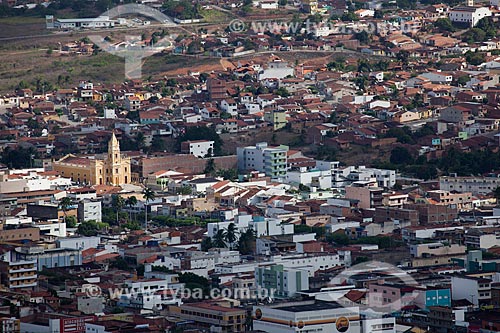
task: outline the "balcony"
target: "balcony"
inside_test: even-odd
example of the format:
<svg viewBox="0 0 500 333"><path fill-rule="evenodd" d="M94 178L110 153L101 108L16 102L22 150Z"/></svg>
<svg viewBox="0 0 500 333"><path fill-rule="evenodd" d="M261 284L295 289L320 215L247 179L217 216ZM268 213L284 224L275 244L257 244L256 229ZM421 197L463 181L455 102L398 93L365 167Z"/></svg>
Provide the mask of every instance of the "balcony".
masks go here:
<svg viewBox="0 0 500 333"><path fill-rule="evenodd" d="M35 279L38 277L35 275L25 275L27 276L13 277L9 277L9 281L19 281L29 279Z"/></svg>
<svg viewBox="0 0 500 333"><path fill-rule="evenodd" d="M10 285L9 287L10 289L27 288L35 287L37 286L37 282L32 282L34 283L29 283L14 285Z"/></svg>
<svg viewBox="0 0 500 333"><path fill-rule="evenodd" d="M9 274L21 273L28 272L33 271L31 272L36 272L37 268L36 267L32 267L32 268L13 269L11 269L9 270Z"/></svg>

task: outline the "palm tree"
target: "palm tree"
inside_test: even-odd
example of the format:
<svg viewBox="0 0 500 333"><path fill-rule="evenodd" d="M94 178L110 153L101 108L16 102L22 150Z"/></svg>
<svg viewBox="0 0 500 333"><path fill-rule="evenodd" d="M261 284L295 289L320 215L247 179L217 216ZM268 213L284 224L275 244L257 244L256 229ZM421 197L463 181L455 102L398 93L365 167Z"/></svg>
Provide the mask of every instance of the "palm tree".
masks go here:
<svg viewBox="0 0 500 333"><path fill-rule="evenodd" d="M131 196L126 199L125 203L130 209L129 216L129 220L131 220L132 209L137 203L137 198L135 196Z"/></svg>
<svg viewBox="0 0 500 333"><path fill-rule="evenodd" d="M225 248L226 246L225 239L226 241L226 233L223 229L219 229L215 235L214 234L212 243L214 247L221 248Z"/></svg>
<svg viewBox="0 0 500 333"><path fill-rule="evenodd" d="M125 199L119 195L114 195L112 199L112 205L113 207L116 211L116 219L118 225L119 223L119 214L125 205Z"/></svg>
<svg viewBox="0 0 500 333"><path fill-rule="evenodd" d="M66 223L66 219L67 213L68 208L72 205L72 202L70 198L69 197L65 197L61 199L59 203L60 208L63 210L64 216L63 218L64 222L65 223Z"/></svg>
<svg viewBox="0 0 500 333"><path fill-rule="evenodd" d="M238 232L236 227L234 223L230 223L228 226L227 230L225 233L225 238L229 245L229 248L232 249L233 245L233 244L236 240L236 236Z"/></svg>
<svg viewBox="0 0 500 333"><path fill-rule="evenodd" d="M148 223L147 216L147 208L149 201L153 200L155 198L155 194L153 190L150 188L146 187L143 191L143 197L145 200L146 201L145 206L145 228L147 231L147 221Z"/></svg>
<svg viewBox="0 0 500 333"><path fill-rule="evenodd" d="M241 254L248 254L252 253L255 245L256 235L255 231L253 229L249 228L244 232L240 235L240 237L238 241L238 250L239 250Z"/></svg>

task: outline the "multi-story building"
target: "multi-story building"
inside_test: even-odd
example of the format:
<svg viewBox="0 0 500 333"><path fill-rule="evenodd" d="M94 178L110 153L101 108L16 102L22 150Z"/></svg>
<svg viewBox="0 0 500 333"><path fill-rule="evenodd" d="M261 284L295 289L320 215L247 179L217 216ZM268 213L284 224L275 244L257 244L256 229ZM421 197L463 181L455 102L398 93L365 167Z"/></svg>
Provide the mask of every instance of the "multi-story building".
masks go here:
<svg viewBox="0 0 500 333"><path fill-rule="evenodd" d="M20 320L13 317L12 318L4 317L5 318L0 318L0 332L5 333L20 333Z"/></svg>
<svg viewBox="0 0 500 333"><path fill-rule="evenodd" d="M430 257L448 255L464 255L467 248L463 245L453 244L446 245L440 242L436 242L432 243L418 244L410 245L410 253L412 257Z"/></svg>
<svg viewBox="0 0 500 333"><path fill-rule="evenodd" d="M472 209L472 193L470 192L455 193L447 191L441 190L434 190L432 191L428 191L427 193L430 198L437 201L436 205L444 205L448 206L455 207L460 211L466 211Z"/></svg>
<svg viewBox="0 0 500 333"><path fill-rule="evenodd" d="M271 297L284 298L294 297L297 292L309 289L309 281L308 272L304 270L288 268L284 269L283 265L271 265L273 266L256 267L255 272L255 284L257 288L265 289Z"/></svg>
<svg viewBox="0 0 500 333"><path fill-rule="evenodd" d="M83 200L78 203L77 215L79 222L83 222L93 220L97 222L102 222L102 209L101 211L102 203L100 200Z"/></svg>
<svg viewBox="0 0 500 333"><path fill-rule="evenodd" d="M402 209L404 204L407 203L408 199L408 194L394 192L396 193L384 193L383 196L383 205L389 207L396 207Z"/></svg>
<svg viewBox="0 0 500 333"><path fill-rule="evenodd" d="M405 225L415 226L419 224L419 216L417 211L413 210L394 207L376 207L375 209L374 222L383 222L392 220L396 221L397 219L402 226Z"/></svg>
<svg viewBox="0 0 500 333"><path fill-rule="evenodd" d="M332 184L332 177L330 171L312 170L305 167L298 168L294 168L288 171L286 175L286 183L292 185L298 186L300 184L310 187L316 187L320 189L327 189L331 188Z"/></svg>
<svg viewBox="0 0 500 333"><path fill-rule="evenodd" d="M450 288L444 288L435 287L431 288L428 288L424 290L419 290L418 295L415 299L415 303L419 308L428 310L432 306L442 306L447 307L451 306L451 292Z"/></svg>
<svg viewBox="0 0 500 333"><path fill-rule="evenodd" d="M354 199L359 201L358 206L360 208L366 209L369 208L374 208L382 205L383 195L383 189L378 187L366 186L365 182L360 181L358 182L354 182L352 185L345 188L346 193L345 197L349 199Z"/></svg>
<svg viewBox="0 0 500 333"><path fill-rule="evenodd" d="M458 326L464 326L465 322L465 309L461 307L458 308L442 306L431 306L426 312L415 312L411 314L411 321L421 327L426 327L433 332L440 333L444 333L452 331L458 331Z"/></svg>
<svg viewBox="0 0 500 333"><path fill-rule="evenodd" d="M1 229L0 234L0 241L8 241L12 242L24 240L29 240L35 242L40 241L40 228L20 226L14 229Z"/></svg>
<svg viewBox="0 0 500 333"><path fill-rule="evenodd" d="M13 251L9 251L0 256L0 269L1 283L6 287L12 290L33 290L37 285L37 264L36 260L24 260L17 258Z"/></svg>
<svg viewBox="0 0 500 333"><path fill-rule="evenodd" d="M489 8L485 7L462 6L456 7L450 10L448 14L449 18L452 22L462 23L466 23L470 25L470 27L474 27L481 19L492 16L492 13Z"/></svg>
<svg viewBox="0 0 500 333"><path fill-rule="evenodd" d="M273 110L265 112L264 116L264 120L272 124L275 131L285 127L287 124L287 113L283 110L274 110L273 108Z"/></svg>
<svg viewBox="0 0 500 333"><path fill-rule="evenodd" d="M185 154L190 154L202 158L209 156L214 156L214 141L206 140L193 140L191 141L185 141L181 143L181 152Z"/></svg>
<svg viewBox="0 0 500 333"><path fill-rule="evenodd" d="M487 249L491 248L495 246L500 246L500 231L496 228L472 228L465 231L465 245L475 249Z"/></svg>
<svg viewBox="0 0 500 333"><path fill-rule="evenodd" d="M446 223L453 222L458 216L458 211L457 207L450 206L446 205L437 205L425 203L417 203L413 204L405 204L402 206L406 209L409 209L418 211L419 219L420 224L424 225L428 224L441 223Z"/></svg>
<svg viewBox="0 0 500 333"><path fill-rule="evenodd" d="M238 165L238 169L242 171L247 170L254 170L262 172L273 178L283 178L286 176L287 160L287 156L288 146L268 147L266 142L256 144L256 146L238 147L237 149Z"/></svg>
<svg viewBox="0 0 500 333"><path fill-rule="evenodd" d="M213 328L216 332L225 333L246 332L245 323L247 313L245 309L232 307L226 302L208 301L204 302L183 304L179 306L169 306L169 315L188 321L192 321L194 325L204 329Z"/></svg>
<svg viewBox="0 0 500 333"><path fill-rule="evenodd" d="M491 290L493 282L499 282L500 276L498 273L477 273L479 274L458 275L452 276L451 280L452 298L454 300L466 299L477 307L478 306L489 305L491 302L492 292Z"/></svg>
<svg viewBox="0 0 500 333"><path fill-rule="evenodd" d="M43 270L44 268L67 267L82 265L82 250L78 249L58 248L48 249L38 246L24 246L16 248L14 252L15 260L35 261L37 265L37 270Z"/></svg>
<svg viewBox="0 0 500 333"><path fill-rule="evenodd" d="M303 302L296 302L290 305L286 304L278 306L253 306L253 330L260 331L278 333L293 333L301 331L318 332L332 332L355 333L361 332L361 324L358 307L343 307L337 303L331 302L309 301Z"/></svg>
<svg viewBox="0 0 500 333"><path fill-rule="evenodd" d="M134 96L130 96L125 98L125 107L127 111L131 112L139 110L141 103L141 99L140 101L139 97Z"/></svg>
<svg viewBox="0 0 500 333"><path fill-rule="evenodd" d="M496 188L500 186L500 177L469 177L447 176L441 176L439 180L440 189L445 191L466 192L470 192L474 195L485 195L489 194L495 190Z"/></svg>

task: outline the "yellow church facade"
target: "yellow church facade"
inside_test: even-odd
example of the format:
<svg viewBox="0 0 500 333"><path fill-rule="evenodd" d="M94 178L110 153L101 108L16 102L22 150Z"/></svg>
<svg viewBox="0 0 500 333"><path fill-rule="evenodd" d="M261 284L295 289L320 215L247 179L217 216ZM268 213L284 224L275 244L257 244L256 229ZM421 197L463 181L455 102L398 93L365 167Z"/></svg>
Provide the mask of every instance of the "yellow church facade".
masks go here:
<svg viewBox="0 0 500 333"><path fill-rule="evenodd" d="M108 153L104 159L99 159L95 157L80 157L70 154L65 156L52 164L53 170L58 172L61 176L70 178L75 182L92 185L115 185L126 184L131 182L130 158L126 157L121 154L118 141L113 133L112 137L108 144Z"/></svg>

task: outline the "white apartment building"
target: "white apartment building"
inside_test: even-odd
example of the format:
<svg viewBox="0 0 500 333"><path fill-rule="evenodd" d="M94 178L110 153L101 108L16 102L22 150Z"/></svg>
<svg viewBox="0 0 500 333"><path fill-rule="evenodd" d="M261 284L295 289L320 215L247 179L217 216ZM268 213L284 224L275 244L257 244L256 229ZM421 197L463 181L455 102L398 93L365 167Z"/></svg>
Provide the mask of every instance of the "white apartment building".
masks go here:
<svg viewBox="0 0 500 333"><path fill-rule="evenodd" d="M494 282L499 282L500 275L497 273L483 275L476 274L452 276L451 280L452 290L452 299L455 300L466 299L477 307L478 305L488 304L491 299L491 284Z"/></svg>
<svg viewBox="0 0 500 333"><path fill-rule="evenodd" d="M256 233L256 237L284 235L289 235L294 233L294 228L292 224L282 223L282 219L266 218L261 216L239 215L233 221L215 222L207 224L208 234L209 237L213 238L218 231L221 230L227 231L228 227L232 222L235 226L237 231L236 236L238 239L239 234L243 233L249 228L253 229Z"/></svg>
<svg viewBox="0 0 500 333"><path fill-rule="evenodd" d="M282 265L271 265L273 266L259 267L255 267L255 284L257 288L261 288L273 293L272 297L281 298L285 298L294 297L299 291L308 290L309 288L309 279L307 271L299 269L286 268Z"/></svg>
<svg viewBox="0 0 500 333"><path fill-rule="evenodd" d="M343 266L350 266L351 262L351 251L338 251L338 253L305 254L287 255L279 255L270 257L270 261L275 264L279 264L286 268L297 268L301 267L309 272L309 276L313 276L316 271L329 269L334 267Z"/></svg>
<svg viewBox="0 0 500 333"><path fill-rule="evenodd" d="M213 157L214 151L214 141L206 140L195 140L191 141L186 141L181 143L181 153L188 154L203 158L209 155Z"/></svg>
<svg viewBox="0 0 500 333"><path fill-rule="evenodd" d="M474 195L486 195L490 193L500 186L500 177L469 177L447 176L443 176L439 178L440 189L447 191L466 192L470 192Z"/></svg>
<svg viewBox="0 0 500 333"><path fill-rule="evenodd" d="M85 250L91 248L97 248L101 242L101 238L97 236L91 236L89 237L62 237L57 239L56 242L58 248L63 248L74 249Z"/></svg>
<svg viewBox="0 0 500 333"><path fill-rule="evenodd" d="M361 323L362 327L362 333L377 333L382 331L385 333L396 333L396 317L387 317L385 318L377 318L363 319Z"/></svg>
<svg viewBox="0 0 500 333"><path fill-rule="evenodd" d="M309 170L305 166L294 170L289 170L286 175L286 183L292 185L297 186L300 184L310 187L315 187L321 189L327 189L331 188L332 182L332 176L330 171L324 170L325 171L317 170Z"/></svg>
<svg viewBox="0 0 500 333"><path fill-rule="evenodd" d="M238 169L241 171L252 170L263 172L272 178L282 179L286 177L287 169L287 154L288 146L270 147L269 148L266 142L261 142L254 146L240 147L237 148Z"/></svg>
<svg viewBox="0 0 500 333"><path fill-rule="evenodd" d="M338 162L316 161L316 169L323 171L329 171L332 175L332 188L343 188L351 184L356 181L370 181L375 179L379 187L385 188L389 188L394 186L396 182L396 174L395 170L391 170L372 168L368 168L364 166L354 166L340 167L340 163Z"/></svg>
<svg viewBox="0 0 500 333"><path fill-rule="evenodd" d="M3 194L21 192L25 192L49 190L71 186L71 179L67 178L42 175L45 170L42 168L40 169L10 170L0 174L0 193Z"/></svg>
<svg viewBox="0 0 500 333"><path fill-rule="evenodd" d="M468 23L473 28L482 18L487 17L491 17L492 13L489 8L485 7L478 7L460 6L462 7L457 7L450 10L448 14L449 18L452 22L464 23Z"/></svg>
<svg viewBox="0 0 500 333"><path fill-rule="evenodd" d="M79 222L83 222L93 220L97 222L102 222L102 212L101 208L102 204L101 201L95 200L83 200L78 203L77 215Z"/></svg>
<svg viewBox="0 0 500 333"><path fill-rule="evenodd" d="M274 307L262 306L253 306L253 330L260 331L278 333L295 333L301 331L305 328L304 332L330 332L361 333L361 324L358 307L343 307L338 304L333 302L307 301L282 305Z"/></svg>
<svg viewBox="0 0 500 333"><path fill-rule="evenodd" d="M494 231L490 231L487 227L483 228L475 228L466 230L465 235L465 245L477 249L488 249L496 246L500 246L500 233Z"/></svg>

